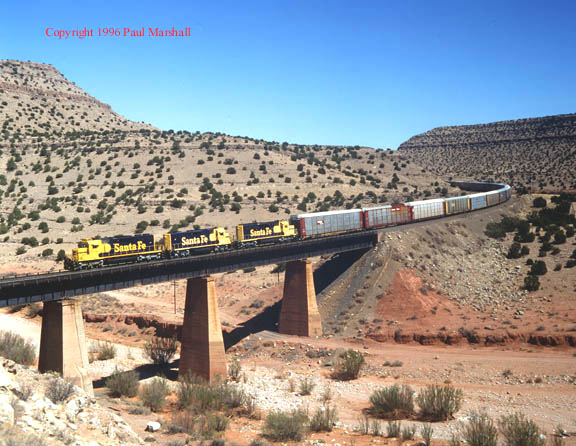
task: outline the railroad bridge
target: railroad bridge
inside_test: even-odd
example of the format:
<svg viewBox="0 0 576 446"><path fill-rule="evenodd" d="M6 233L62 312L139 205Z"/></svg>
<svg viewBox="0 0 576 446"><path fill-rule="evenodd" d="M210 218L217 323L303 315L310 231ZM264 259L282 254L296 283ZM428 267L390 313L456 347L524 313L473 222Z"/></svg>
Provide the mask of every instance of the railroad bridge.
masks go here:
<svg viewBox="0 0 576 446"><path fill-rule="evenodd" d="M0 307L40 302L44 302L38 369L42 372L56 371L90 392L92 384L87 374L88 356L80 301L72 298L77 296L169 281L187 279L186 297L181 342L179 374L192 373L210 380L227 374L223 337L220 324L214 274L273 264L286 263L283 298L279 322L280 333L304 336L318 336L322 334L320 315L318 311L310 258L325 255L372 248L381 236L377 231L365 231L345 235L326 237L189 257L73 272L67 271L53 273L5 277L0 280Z"/></svg>
<svg viewBox="0 0 576 446"><path fill-rule="evenodd" d="M228 374L213 274L272 264L286 263L283 295L279 321L279 333L303 336L318 336L322 334L322 326L317 304L310 258L323 255L370 249L380 241L384 232L403 230L403 225L376 230L370 230L216 253L173 259L81 271L15 276L0 278L0 307L44 302L38 369L42 372L54 371L92 393L92 383L87 373L88 357L85 341L84 325L80 301L73 298L77 296L169 281L187 279L186 297L181 340L179 374L193 373L209 380ZM500 185L489 183L457 183L463 190L490 190ZM463 214L455 214L444 219L458 218ZM426 224L425 220L414 225Z"/></svg>

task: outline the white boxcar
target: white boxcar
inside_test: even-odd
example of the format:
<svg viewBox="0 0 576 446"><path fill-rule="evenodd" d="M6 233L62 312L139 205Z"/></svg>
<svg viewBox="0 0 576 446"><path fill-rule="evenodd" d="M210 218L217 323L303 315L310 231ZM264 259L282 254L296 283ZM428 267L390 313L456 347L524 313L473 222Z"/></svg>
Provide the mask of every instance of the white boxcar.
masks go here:
<svg viewBox="0 0 576 446"><path fill-rule="evenodd" d="M497 205L500 201L500 194L498 190L494 191L491 191L484 194L486 194L487 206Z"/></svg>
<svg viewBox="0 0 576 446"><path fill-rule="evenodd" d="M345 210L300 214L295 217L300 233L302 237L318 236L344 232L362 230L363 226L362 209L352 209L350 210ZM295 219L292 216L292 221Z"/></svg>
<svg viewBox="0 0 576 446"><path fill-rule="evenodd" d="M462 196L460 197L454 197L445 199L445 211L447 215L452 214L458 213L465 212L469 210L469 200L468 196Z"/></svg>
<svg viewBox="0 0 576 446"><path fill-rule="evenodd" d="M444 199L432 199L430 200L422 200L405 203L409 206L413 206L413 221L417 221L431 218L444 217Z"/></svg>

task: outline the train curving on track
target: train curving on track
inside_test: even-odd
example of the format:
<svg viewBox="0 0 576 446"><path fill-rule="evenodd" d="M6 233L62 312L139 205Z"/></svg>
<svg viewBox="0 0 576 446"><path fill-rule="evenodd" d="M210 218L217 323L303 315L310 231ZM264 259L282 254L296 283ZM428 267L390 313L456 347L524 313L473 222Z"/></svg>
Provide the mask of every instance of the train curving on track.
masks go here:
<svg viewBox="0 0 576 446"><path fill-rule="evenodd" d="M236 225L234 238L221 226L212 228L168 233L157 239L151 234L143 234L82 240L65 259L64 265L67 270L73 271L115 265L191 256L269 244L274 244L375 230L474 211L496 205L511 199L511 189L508 185L496 183L451 182L451 184L476 193L455 197L424 200L367 208L351 209L293 215L289 219Z"/></svg>

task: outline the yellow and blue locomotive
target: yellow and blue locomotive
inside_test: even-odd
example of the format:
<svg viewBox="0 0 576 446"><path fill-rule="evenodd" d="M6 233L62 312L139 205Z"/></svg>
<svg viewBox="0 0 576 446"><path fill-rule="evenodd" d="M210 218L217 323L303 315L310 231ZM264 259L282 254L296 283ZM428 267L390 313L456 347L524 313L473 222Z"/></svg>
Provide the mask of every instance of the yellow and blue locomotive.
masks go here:
<svg viewBox="0 0 576 446"><path fill-rule="evenodd" d="M160 259L163 257L163 248L156 243L153 235L149 234L142 234L131 236L120 236L98 239L86 239L79 242L78 247L73 249L71 256L67 257L64 262L65 269L72 270L105 266L122 263L127 263Z"/></svg>

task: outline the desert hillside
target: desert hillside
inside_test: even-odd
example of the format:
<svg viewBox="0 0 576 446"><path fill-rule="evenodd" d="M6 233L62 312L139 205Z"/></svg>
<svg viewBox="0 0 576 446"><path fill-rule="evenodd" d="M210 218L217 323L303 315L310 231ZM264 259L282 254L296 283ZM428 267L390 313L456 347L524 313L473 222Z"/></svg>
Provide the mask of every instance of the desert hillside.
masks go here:
<svg viewBox="0 0 576 446"><path fill-rule="evenodd" d="M421 165L441 176L481 180L492 179L505 182L513 186L518 190L526 190L532 192L561 192L569 190L576 190L576 114L554 116L462 126L440 127L413 137L400 145L399 152L412 161Z"/></svg>
<svg viewBox="0 0 576 446"><path fill-rule="evenodd" d="M54 67L35 63L7 61L0 64L3 84L0 118L3 128L0 143L0 164L5 170L0 176L0 230L4 244L4 261L13 262L15 252L21 257L19 261L28 263L42 255L53 260L60 249L68 249L82 238L140 232L163 233L170 230L221 225L230 229L242 222L274 220L307 211L347 208L460 193L399 153L363 147L307 146L214 133L162 131L126 120L67 80Z"/></svg>
<svg viewBox="0 0 576 446"><path fill-rule="evenodd" d="M154 129L149 125L132 122L114 112L109 105L97 100L68 80L53 66L44 64L11 60L0 60L0 107L1 139L14 141L19 141L23 138L34 135L73 132L88 130L92 131Z"/></svg>

